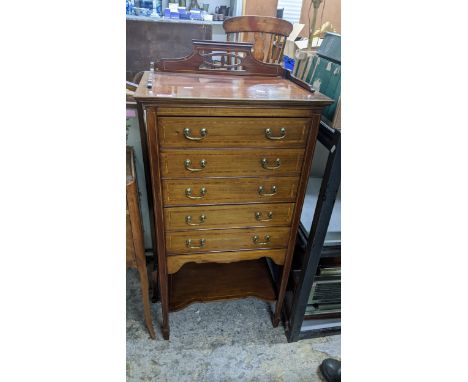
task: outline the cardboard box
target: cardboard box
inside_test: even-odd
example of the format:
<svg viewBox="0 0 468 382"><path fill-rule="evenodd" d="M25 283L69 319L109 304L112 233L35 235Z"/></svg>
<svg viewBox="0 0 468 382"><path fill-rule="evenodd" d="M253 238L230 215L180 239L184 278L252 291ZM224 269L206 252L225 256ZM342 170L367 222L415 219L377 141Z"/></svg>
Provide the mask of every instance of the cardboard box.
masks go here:
<svg viewBox="0 0 468 382"><path fill-rule="evenodd" d="M307 49L308 42L308 38L302 38L299 40L295 41L304 26L304 24L293 23L293 29L291 33L287 38L284 53L287 56L294 59L303 59L304 57L297 56L299 51ZM321 43L323 40L317 37L312 40L312 50L315 50Z"/></svg>
<svg viewBox="0 0 468 382"><path fill-rule="evenodd" d="M296 50L304 48L304 40L301 40L295 41L299 34L302 30L306 24L302 24L294 23L292 32L291 32L286 41L284 52L284 56L285 55L291 58L295 58L295 54ZM305 48L307 47L307 39L305 39Z"/></svg>

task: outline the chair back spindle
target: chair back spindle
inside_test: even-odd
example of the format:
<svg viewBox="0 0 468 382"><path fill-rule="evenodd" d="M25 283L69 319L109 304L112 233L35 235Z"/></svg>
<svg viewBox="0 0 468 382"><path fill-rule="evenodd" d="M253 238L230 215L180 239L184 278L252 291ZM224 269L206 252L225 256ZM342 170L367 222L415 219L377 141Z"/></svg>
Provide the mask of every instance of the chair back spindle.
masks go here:
<svg viewBox="0 0 468 382"><path fill-rule="evenodd" d="M250 42L254 44L252 54L255 59L267 63L281 64L286 41L293 28L292 24L287 21L273 17L255 16L240 16L227 19L223 22L223 27L227 35L227 41L234 42Z"/></svg>

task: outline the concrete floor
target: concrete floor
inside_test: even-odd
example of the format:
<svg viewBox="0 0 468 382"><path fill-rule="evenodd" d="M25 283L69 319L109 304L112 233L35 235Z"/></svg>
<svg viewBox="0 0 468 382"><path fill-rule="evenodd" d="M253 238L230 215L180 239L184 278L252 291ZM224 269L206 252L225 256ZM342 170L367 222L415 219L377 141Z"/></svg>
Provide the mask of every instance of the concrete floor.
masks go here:
<svg viewBox="0 0 468 382"><path fill-rule="evenodd" d="M143 314L137 270L127 270L127 381L165 381L169 382L202 381L212 382L225 381L321 381L317 369L322 360L329 357L340 358L340 335L306 340L288 344L284 332L284 327L273 328L270 321L271 307L268 303L252 298L219 302L194 304L178 312L170 313L171 336L169 341L163 341L159 327L161 317L159 304L153 304L153 319L158 339L154 341L150 339L143 320Z"/></svg>

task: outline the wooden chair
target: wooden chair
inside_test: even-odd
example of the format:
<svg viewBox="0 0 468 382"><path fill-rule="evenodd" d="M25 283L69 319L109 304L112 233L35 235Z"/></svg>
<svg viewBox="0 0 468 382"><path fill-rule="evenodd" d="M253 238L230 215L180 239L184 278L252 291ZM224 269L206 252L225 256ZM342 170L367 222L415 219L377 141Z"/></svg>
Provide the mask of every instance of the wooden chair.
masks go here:
<svg viewBox="0 0 468 382"><path fill-rule="evenodd" d="M288 21L273 17L255 16L240 16L228 18L223 22L223 27L227 35L227 41L250 42L254 43L253 52L254 58L262 62L280 64L283 58L283 53L286 41L294 26Z"/></svg>

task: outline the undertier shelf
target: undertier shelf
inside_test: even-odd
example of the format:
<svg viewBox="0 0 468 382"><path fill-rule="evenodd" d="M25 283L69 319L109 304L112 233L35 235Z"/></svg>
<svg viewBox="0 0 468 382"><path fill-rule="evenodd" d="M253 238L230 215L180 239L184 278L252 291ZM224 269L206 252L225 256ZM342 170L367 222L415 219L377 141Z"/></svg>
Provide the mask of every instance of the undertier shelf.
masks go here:
<svg viewBox="0 0 468 382"><path fill-rule="evenodd" d="M205 302L219 300L253 297L268 301L272 301L276 300L276 295L273 283L267 263L265 259L261 259L228 263L204 263L200 264L194 263L187 263L177 272L169 276L169 311L177 311L195 302Z"/></svg>

